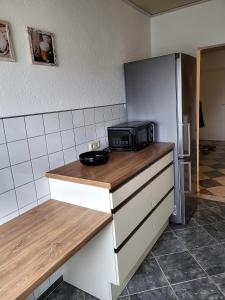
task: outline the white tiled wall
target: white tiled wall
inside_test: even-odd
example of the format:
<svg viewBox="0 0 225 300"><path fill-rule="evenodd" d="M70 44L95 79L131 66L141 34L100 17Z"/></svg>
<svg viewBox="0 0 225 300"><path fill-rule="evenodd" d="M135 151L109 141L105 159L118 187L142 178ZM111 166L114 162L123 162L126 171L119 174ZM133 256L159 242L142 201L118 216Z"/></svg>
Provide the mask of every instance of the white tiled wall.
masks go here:
<svg viewBox="0 0 225 300"><path fill-rule="evenodd" d="M19 215L50 198L48 180L44 177L47 170L61 166L77 159L80 153L88 150L88 142L99 139L101 143L101 148L107 147L107 127L121 122L126 120L126 109L124 104L117 105L76 110L34 115L19 117L0 119L0 225Z"/></svg>

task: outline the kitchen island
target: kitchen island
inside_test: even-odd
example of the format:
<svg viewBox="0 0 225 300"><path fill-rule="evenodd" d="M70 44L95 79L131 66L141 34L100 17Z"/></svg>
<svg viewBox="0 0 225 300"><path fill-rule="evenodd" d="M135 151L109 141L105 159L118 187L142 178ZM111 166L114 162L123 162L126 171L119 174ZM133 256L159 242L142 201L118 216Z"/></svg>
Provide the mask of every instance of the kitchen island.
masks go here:
<svg viewBox="0 0 225 300"><path fill-rule="evenodd" d="M79 161L74 162L63 167L50 171L46 174L49 179L51 196L54 199L112 214L113 218L112 223L107 225L102 231L64 265L64 280L91 294L100 299L116 299L124 287L135 272L147 254L168 224L168 220L174 209L174 189L173 144L167 143L156 143L137 152L112 152L109 161L104 165L90 167L82 165Z"/></svg>

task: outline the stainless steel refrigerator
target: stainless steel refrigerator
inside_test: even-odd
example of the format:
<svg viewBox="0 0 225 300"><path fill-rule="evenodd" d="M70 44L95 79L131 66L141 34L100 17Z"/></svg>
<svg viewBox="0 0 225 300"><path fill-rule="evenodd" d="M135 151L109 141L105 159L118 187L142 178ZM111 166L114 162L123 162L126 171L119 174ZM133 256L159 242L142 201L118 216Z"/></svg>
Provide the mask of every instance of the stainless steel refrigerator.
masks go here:
<svg viewBox="0 0 225 300"><path fill-rule="evenodd" d="M195 85L196 69L194 57L181 53L167 55L128 63L127 62L124 66L127 108L129 121L138 120L148 120L153 121L157 124L156 129L156 141L165 142L175 142L174 160L175 182L175 199L174 212L171 218L171 222L186 224L196 209L197 203L193 195L196 191L196 106Z"/></svg>

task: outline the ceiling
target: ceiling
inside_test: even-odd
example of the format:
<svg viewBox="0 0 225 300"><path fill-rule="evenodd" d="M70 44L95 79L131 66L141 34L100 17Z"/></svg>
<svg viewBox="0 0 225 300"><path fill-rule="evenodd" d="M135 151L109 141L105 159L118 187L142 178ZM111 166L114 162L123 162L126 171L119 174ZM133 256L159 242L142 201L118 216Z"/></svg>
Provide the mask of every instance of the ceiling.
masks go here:
<svg viewBox="0 0 225 300"><path fill-rule="evenodd" d="M131 4L132 4L146 13L152 15L168 12L168 11L184 7L184 6L188 6L200 3L208 0L124 0L127 2Z"/></svg>

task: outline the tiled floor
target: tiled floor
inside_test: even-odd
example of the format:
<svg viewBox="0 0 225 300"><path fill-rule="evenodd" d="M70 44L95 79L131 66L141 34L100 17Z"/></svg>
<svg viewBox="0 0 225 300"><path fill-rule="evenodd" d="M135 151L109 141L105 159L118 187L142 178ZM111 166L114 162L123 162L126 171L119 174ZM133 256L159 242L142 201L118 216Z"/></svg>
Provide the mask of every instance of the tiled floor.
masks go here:
<svg viewBox="0 0 225 300"><path fill-rule="evenodd" d="M206 145L215 146L215 150L207 151L200 151L200 193L209 195L220 196L225 196L225 142L221 141L201 141L200 144L202 146Z"/></svg>
<svg viewBox="0 0 225 300"><path fill-rule="evenodd" d="M130 281L120 297L120 300L207 300L214 300L225 299L225 203L218 202L202 199L198 199L198 209L191 221L188 225L172 225L168 226L162 235L131 280ZM46 299L51 300L94 300L95 298L71 286L64 282Z"/></svg>

